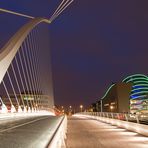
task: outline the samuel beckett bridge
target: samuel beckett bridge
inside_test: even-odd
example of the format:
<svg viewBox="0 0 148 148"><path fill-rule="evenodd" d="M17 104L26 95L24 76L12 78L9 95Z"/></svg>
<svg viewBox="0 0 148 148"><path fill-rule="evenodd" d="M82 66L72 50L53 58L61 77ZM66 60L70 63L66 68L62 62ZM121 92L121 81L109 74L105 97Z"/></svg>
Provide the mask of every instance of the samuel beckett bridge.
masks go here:
<svg viewBox="0 0 148 148"><path fill-rule="evenodd" d="M124 120L121 119L110 113L90 113L84 112L78 113L71 117L68 117L68 128L67 125L67 117L63 115L56 115L55 113L53 92L52 79L49 44L48 26L74 1L72 0L63 0L51 17L49 19L45 18L38 18L20 13L0 8L0 12L27 18L30 20L16 32L2 48L0 51L0 140L0 148L47 148L45 147L54 148L66 147L73 148L122 148L126 147L131 148L148 148L148 129L147 125L140 124L139 122L135 123L128 120L127 115L124 115Z"/></svg>

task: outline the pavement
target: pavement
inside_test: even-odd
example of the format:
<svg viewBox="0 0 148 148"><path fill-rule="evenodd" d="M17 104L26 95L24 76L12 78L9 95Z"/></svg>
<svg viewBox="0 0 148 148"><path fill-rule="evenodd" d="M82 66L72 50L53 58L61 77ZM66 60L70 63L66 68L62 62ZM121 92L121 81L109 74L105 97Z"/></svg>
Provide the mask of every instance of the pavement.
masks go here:
<svg viewBox="0 0 148 148"><path fill-rule="evenodd" d="M35 116L19 118L18 117L13 119L14 118L9 118L6 120L0 120L0 148L46 148L52 136L60 122L62 118L63 117L60 117L45 115L43 116Z"/></svg>
<svg viewBox="0 0 148 148"><path fill-rule="evenodd" d="M95 120L87 118L81 117L75 117L71 116L73 117L68 117L68 127L67 138L66 142L67 148L148 148L148 137L145 137L134 132L131 132L121 128L116 127L118 126L113 126L109 124L105 123Z"/></svg>

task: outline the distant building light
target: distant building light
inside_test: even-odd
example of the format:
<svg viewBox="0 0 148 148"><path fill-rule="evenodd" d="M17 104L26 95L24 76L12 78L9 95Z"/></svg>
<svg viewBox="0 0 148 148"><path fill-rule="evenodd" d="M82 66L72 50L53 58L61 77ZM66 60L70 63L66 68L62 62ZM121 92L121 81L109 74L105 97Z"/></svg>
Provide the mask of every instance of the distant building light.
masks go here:
<svg viewBox="0 0 148 148"><path fill-rule="evenodd" d="M34 100L34 98L30 97L24 97L24 100Z"/></svg>
<svg viewBox="0 0 148 148"><path fill-rule="evenodd" d="M111 111L113 108L114 110L114 106L110 106Z"/></svg>
<svg viewBox="0 0 148 148"><path fill-rule="evenodd" d="M109 104L104 104L104 106L109 106Z"/></svg>

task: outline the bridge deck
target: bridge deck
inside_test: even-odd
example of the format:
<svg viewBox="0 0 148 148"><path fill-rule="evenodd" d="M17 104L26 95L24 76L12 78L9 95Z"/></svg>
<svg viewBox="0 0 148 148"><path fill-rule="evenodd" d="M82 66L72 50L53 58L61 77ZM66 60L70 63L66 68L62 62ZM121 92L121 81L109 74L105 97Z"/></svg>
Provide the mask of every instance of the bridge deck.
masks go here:
<svg viewBox="0 0 148 148"><path fill-rule="evenodd" d="M66 145L67 143L67 148L148 148L148 137L145 137L136 133L125 130L109 124L103 123L98 121L85 118L75 117L69 117L68 122L68 129L67 138Z"/></svg>
<svg viewBox="0 0 148 148"><path fill-rule="evenodd" d="M46 116L29 116L31 117L26 116L20 117L12 118L4 120L0 119L0 148L45 148L49 142L52 136L60 122L62 118L63 117L58 117L50 116L44 115Z"/></svg>

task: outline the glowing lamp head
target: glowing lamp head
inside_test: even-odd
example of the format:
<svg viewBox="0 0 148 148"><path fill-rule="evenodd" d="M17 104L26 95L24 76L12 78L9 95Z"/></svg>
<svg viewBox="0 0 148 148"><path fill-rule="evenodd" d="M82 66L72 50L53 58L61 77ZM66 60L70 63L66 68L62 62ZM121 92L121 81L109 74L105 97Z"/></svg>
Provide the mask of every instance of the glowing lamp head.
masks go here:
<svg viewBox="0 0 148 148"><path fill-rule="evenodd" d="M110 106L111 111L113 109L115 108L112 106Z"/></svg>

